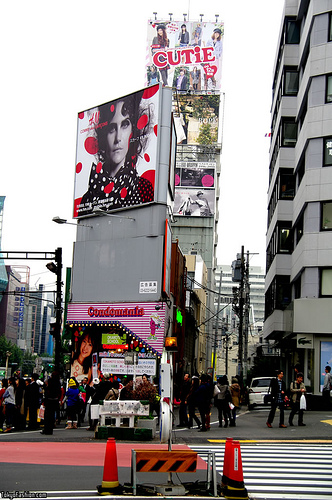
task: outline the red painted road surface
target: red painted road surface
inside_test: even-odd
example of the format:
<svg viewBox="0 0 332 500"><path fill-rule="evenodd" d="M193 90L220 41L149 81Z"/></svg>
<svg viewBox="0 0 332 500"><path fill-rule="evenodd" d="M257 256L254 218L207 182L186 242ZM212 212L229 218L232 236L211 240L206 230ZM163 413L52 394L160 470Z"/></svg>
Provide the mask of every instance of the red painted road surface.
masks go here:
<svg viewBox="0 0 332 500"><path fill-rule="evenodd" d="M0 462L9 463L43 464L54 465L83 466L104 466L106 443L102 442L93 443L61 442L9 442L11 443L2 442L0 445ZM168 450L167 445L161 445L125 443L116 443L117 463L118 467L131 467L131 449ZM206 469L206 463L198 456L197 469ZM184 445L173 445L171 450L190 450L190 448Z"/></svg>

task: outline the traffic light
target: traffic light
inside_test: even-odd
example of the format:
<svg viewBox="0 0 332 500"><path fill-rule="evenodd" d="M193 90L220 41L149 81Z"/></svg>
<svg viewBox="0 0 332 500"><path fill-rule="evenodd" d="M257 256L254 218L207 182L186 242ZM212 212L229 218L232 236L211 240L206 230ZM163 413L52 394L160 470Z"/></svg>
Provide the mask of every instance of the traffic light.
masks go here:
<svg viewBox="0 0 332 500"><path fill-rule="evenodd" d="M50 335L54 336L56 329L56 322L51 322L50 325L50 329L49 331Z"/></svg>

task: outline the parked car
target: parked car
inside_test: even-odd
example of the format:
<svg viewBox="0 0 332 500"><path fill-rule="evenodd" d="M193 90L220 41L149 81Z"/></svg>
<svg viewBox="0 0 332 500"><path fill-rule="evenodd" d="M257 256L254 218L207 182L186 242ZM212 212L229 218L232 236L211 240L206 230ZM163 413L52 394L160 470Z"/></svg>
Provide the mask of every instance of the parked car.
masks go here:
<svg viewBox="0 0 332 500"><path fill-rule="evenodd" d="M264 396L268 393L270 382L273 377L257 377L252 379L248 392L249 392L248 405L249 410L253 409L257 405L264 405Z"/></svg>

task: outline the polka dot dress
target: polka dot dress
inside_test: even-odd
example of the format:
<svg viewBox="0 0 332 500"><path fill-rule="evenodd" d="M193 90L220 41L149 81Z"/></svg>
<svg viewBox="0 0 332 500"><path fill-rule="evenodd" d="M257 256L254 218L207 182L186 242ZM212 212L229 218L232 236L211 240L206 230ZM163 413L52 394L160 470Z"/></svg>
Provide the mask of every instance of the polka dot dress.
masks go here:
<svg viewBox="0 0 332 500"><path fill-rule="evenodd" d="M95 207L107 210L136 205L153 201L154 199L154 192L153 187L150 181L139 176L136 170L133 166L123 165L114 177L110 177L104 173L103 165L100 161L97 165L93 163L90 174L89 185L88 191L84 195L81 201L79 212L80 215L91 213Z"/></svg>

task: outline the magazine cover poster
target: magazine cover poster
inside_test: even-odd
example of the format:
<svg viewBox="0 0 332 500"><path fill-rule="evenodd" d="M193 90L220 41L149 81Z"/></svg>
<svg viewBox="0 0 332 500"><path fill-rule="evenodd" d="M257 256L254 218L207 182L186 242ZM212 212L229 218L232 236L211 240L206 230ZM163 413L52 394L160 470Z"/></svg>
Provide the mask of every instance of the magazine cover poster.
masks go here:
<svg viewBox="0 0 332 500"><path fill-rule="evenodd" d="M155 85L146 89L136 92L82 112L78 116L76 162L74 197L74 217L87 216L101 210L108 212L117 209L121 209L148 203L154 201L155 176L157 159L157 141L159 102L161 90L161 85Z"/></svg>
<svg viewBox="0 0 332 500"><path fill-rule="evenodd" d="M146 85L152 85L160 81L164 86L174 87L180 92L220 91L223 47L223 39L224 27L223 23L182 21L167 21L149 20L147 31L147 52L146 75Z"/></svg>
<svg viewBox="0 0 332 500"><path fill-rule="evenodd" d="M174 203L174 215L202 217L213 217L215 209L215 189L193 189L177 188Z"/></svg>
<svg viewBox="0 0 332 500"><path fill-rule="evenodd" d="M209 95L187 94L179 94L174 102L173 107L173 115L177 136L177 144L188 144L192 145L196 144L211 145L218 143L219 123L220 95L213 94Z"/></svg>

